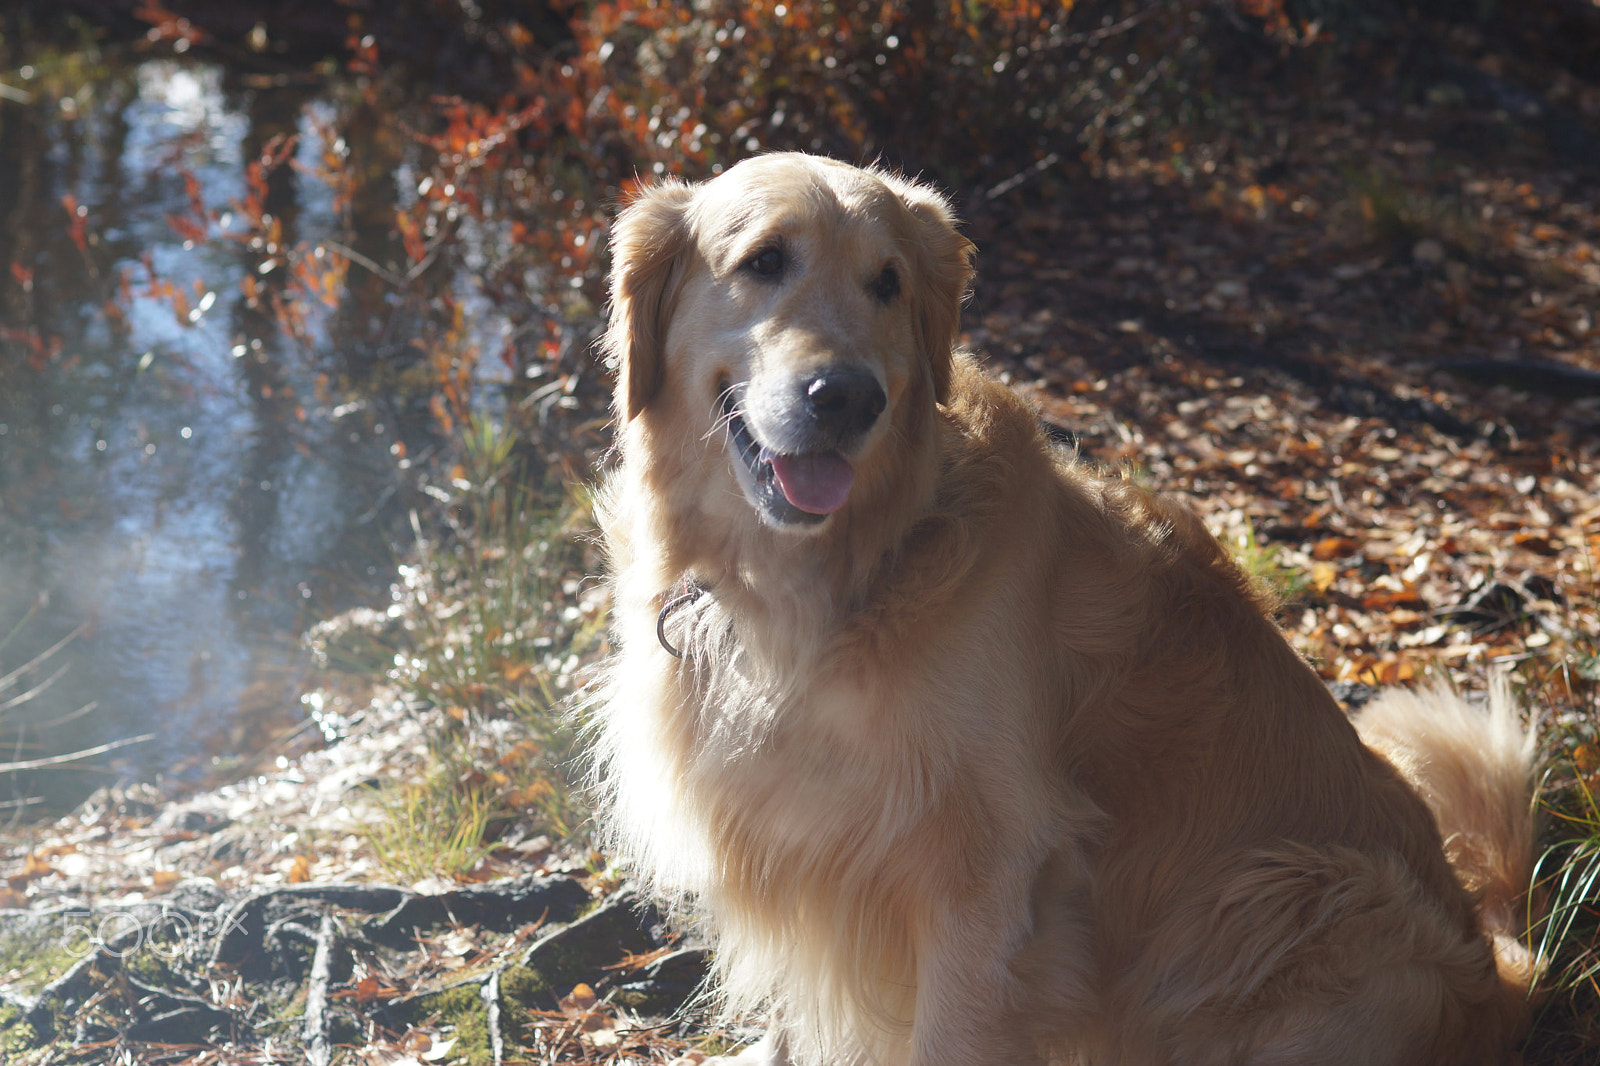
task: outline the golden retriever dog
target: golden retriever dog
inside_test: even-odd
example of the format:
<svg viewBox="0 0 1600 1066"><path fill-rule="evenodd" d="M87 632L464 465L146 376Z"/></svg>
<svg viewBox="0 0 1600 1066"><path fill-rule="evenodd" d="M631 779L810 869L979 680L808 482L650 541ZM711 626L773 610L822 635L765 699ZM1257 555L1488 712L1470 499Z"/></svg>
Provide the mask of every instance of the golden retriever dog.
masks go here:
<svg viewBox="0 0 1600 1066"><path fill-rule="evenodd" d="M591 725L607 841L663 899L698 919L715 948L714 987L727 1010L765 1016L768 1036L730 1061L811 1066L1481 1064L1513 1062L1534 964L1520 943L1531 854L1532 741L1503 691L1482 711L1445 692L1388 694L1354 726L1272 623L1253 584L1188 508L1125 481L1104 478L1045 439L1033 410L954 347L972 252L939 194L900 177L801 154L756 157L701 185L665 181L637 195L616 220L607 354L617 362L618 462L603 491L601 522L613 569L615 656Z"/></svg>

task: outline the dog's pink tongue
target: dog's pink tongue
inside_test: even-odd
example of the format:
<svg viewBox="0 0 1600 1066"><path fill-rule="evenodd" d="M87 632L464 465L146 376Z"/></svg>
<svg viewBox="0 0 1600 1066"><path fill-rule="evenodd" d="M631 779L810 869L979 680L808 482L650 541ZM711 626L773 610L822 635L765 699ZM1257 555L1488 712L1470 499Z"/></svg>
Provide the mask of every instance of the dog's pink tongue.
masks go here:
<svg viewBox="0 0 1600 1066"><path fill-rule="evenodd" d="M844 506L855 476L850 464L835 452L794 455L773 455L771 461L780 488L791 505L803 511L815 514L829 514Z"/></svg>

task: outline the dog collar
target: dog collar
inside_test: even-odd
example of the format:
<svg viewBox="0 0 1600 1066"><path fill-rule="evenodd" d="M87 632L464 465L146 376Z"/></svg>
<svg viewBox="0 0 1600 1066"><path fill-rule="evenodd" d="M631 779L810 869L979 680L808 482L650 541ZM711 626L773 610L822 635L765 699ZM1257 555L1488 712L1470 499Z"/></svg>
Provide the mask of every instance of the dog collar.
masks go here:
<svg viewBox="0 0 1600 1066"><path fill-rule="evenodd" d="M708 588L686 574L677 590L677 594L667 601L658 614L656 630L658 641L664 649L675 658L683 659L683 652L671 644L666 635L665 626L669 616L679 608L696 601L707 592Z"/></svg>

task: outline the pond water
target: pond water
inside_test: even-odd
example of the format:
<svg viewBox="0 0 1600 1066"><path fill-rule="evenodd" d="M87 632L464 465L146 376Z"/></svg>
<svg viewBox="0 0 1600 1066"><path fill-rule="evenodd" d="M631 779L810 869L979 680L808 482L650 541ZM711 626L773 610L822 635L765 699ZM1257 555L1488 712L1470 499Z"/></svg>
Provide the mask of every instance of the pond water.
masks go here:
<svg viewBox="0 0 1600 1066"><path fill-rule="evenodd" d="M298 637L309 624L356 602L382 603L405 541L409 466L433 445L425 391L406 384L419 355L391 282L353 266L332 300L299 299L294 332L271 305L296 291L273 248L346 241L377 264L395 261L394 207L406 190L406 139L375 116L363 122L336 81L237 77L218 65L177 59L61 56L0 75L0 444L0 638L0 678L71 636L71 640L0 694L0 764L148 737L92 760L95 769L0 779L58 802L116 778L201 777L307 724L301 701L312 667ZM291 142L289 164L252 183L250 161ZM345 186L325 174L330 151L344 162ZM60 669L60 677L32 698L5 705Z"/></svg>

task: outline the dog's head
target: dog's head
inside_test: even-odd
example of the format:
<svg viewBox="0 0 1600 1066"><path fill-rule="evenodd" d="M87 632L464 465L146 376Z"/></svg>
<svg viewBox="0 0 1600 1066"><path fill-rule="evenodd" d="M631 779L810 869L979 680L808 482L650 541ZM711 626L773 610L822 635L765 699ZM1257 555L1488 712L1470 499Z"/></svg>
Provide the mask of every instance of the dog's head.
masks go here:
<svg viewBox="0 0 1600 1066"><path fill-rule="evenodd" d="M894 477L891 455L946 396L962 297L971 275L971 244L955 232L947 203L931 190L890 175L802 154L754 157L702 186L664 183L639 194L618 217L612 236L611 318L604 346L618 366L617 417L650 441L651 458L674 466L674 492L693 494L701 511L731 519L729 500L738 500L770 529L811 533Z"/></svg>

